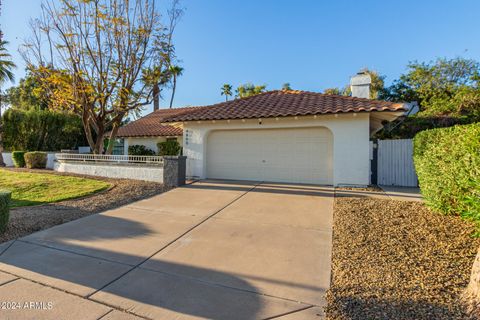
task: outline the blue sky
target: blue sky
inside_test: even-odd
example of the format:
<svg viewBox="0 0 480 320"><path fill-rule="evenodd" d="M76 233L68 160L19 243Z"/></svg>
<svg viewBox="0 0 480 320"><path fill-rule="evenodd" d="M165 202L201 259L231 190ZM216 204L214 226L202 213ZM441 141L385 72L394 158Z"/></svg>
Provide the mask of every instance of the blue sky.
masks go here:
<svg viewBox="0 0 480 320"><path fill-rule="evenodd" d="M227 82L235 86L248 82L267 85L267 89L279 89L284 82L289 82L294 89L314 91L320 91L329 87L345 85L353 74L363 67L374 69L387 76L387 83L400 76L409 60L429 61L439 57L451 58L461 56L480 60L480 1L470 0L455 1L439 0L368 1L274 0L183 0L186 11L178 26L175 38L177 54L185 71L179 80L174 106L203 105L215 103L224 99L220 94L220 87ZM20 68L16 72L17 80L24 75L23 63L16 50L23 39L29 35L28 20L38 15L41 0L2 0L1 26L7 40L11 42L10 48ZM168 93L166 101L162 102L163 108L168 104ZM158 5L165 5L166 1L158 1Z"/></svg>

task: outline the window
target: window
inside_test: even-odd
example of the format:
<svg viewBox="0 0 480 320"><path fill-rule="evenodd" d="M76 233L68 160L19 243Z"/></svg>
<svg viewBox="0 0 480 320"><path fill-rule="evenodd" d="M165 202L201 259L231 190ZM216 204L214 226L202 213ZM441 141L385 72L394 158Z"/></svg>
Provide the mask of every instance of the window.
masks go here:
<svg viewBox="0 0 480 320"><path fill-rule="evenodd" d="M123 155L124 153L124 139L115 139L115 143L112 152L113 155Z"/></svg>

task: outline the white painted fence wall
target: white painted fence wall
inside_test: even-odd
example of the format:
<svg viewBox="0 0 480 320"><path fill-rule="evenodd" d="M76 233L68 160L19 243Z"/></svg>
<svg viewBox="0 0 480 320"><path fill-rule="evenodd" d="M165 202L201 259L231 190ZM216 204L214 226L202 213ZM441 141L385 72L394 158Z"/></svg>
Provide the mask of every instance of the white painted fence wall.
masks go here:
<svg viewBox="0 0 480 320"><path fill-rule="evenodd" d="M2 154L4 162L7 167L13 167L12 153L10 152L3 152ZM46 168L49 169L53 169L54 167L55 158L55 154L54 152L51 152L47 153L47 161Z"/></svg>
<svg viewBox="0 0 480 320"><path fill-rule="evenodd" d="M415 187L418 185L418 181L413 162L413 140L409 139L399 139L397 140L378 140L378 170L377 183L380 185L389 185L411 187Z"/></svg>
<svg viewBox="0 0 480 320"><path fill-rule="evenodd" d="M76 173L78 174L111 178L118 178L138 180L149 181L163 183L164 181L164 168L161 166L139 166L117 165L113 163L83 163L79 162L71 163L67 163L55 162L54 170L60 172Z"/></svg>

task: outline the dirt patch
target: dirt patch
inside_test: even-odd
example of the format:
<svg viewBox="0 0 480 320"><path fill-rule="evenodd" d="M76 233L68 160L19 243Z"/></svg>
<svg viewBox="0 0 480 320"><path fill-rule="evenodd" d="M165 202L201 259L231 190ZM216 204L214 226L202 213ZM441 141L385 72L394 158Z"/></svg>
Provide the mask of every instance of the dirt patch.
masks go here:
<svg viewBox="0 0 480 320"><path fill-rule="evenodd" d="M30 234L34 232L96 213L111 209L167 191L163 185L158 183L133 180L119 179L112 179L72 174L58 173L48 170L27 170L30 172L36 172L76 176L105 181L109 182L113 186L109 189L90 196L49 204L37 206L14 208L10 210L10 218L6 232L0 235L0 243L6 241ZM24 169L10 169L17 171L27 171Z"/></svg>
<svg viewBox="0 0 480 320"><path fill-rule="evenodd" d="M457 299L468 283L470 272L480 241L470 237L475 227L457 217L445 216L432 212L421 203L374 199L337 198L335 202L332 271L332 284L327 296L327 319L333 320L370 319L466 319L462 306Z"/></svg>

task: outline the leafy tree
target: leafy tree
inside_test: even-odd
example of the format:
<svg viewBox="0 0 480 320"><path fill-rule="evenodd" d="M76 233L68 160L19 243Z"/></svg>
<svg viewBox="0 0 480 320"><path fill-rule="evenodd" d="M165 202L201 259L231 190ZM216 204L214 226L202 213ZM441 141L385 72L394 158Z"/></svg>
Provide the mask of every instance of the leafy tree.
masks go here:
<svg viewBox="0 0 480 320"><path fill-rule="evenodd" d="M228 84L224 84L221 89L221 95L225 95L225 101L228 101L228 97L231 96L232 96L232 85Z"/></svg>
<svg viewBox="0 0 480 320"><path fill-rule="evenodd" d="M255 85L251 83L249 83L238 86L236 90L236 97L243 98L252 96L266 91L266 85Z"/></svg>
<svg viewBox="0 0 480 320"><path fill-rule="evenodd" d="M169 67L169 73L170 73L172 78L172 82L173 86L172 87L172 91L170 103L169 108L172 108L174 97L176 89L177 81L177 77L182 75L182 74L184 70L182 67L173 65Z"/></svg>
<svg viewBox="0 0 480 320"><path fill-rule="evenodd" d="M480 70L478 61L461 58L453 59L438 59L432 62L426 63L412 62L407 67L407 72L403 75L384 91L382 98L386 100L404 102L417 101L421 110L415 115L389 123L376 136L380 138L411 138L418 132L429 129L452 126L458 124L466 124L480 121L480 87L479 78Z"/></svg>
<svg viewBox="0 0 480 320"><path fill-rule="evenodd" d="M77 115L48 110L19 110L14 108L10 108L3 114L4 134L4 143L7 150L53 151L58 151L62 149L72 149L80 146L84 146L87 142L84 134L81 120Z"/></svg>
<svg viewBox="0 0 480 320"><path fill-rule="evenodd" d="M12 82L14 81L14 75L12 71L16 66L11 59L11 55L7 52L6 46L8 42L2 40L0 31L0 85L1 85L8 80ZM1 98L0 105L0 167L6 166L5 165L2 154L3 150L3 136L2 113L2 109L4 102L3 95L0 91Z"/></svg>
<svg viewBox="0 0 480 320"><path fill-rule="evenodd" d="M343 93L344 93L342 89L335 87L331 88L328 88L323 91L324 94L335 95L343 95Z"/></svg>
<svg viewBox="0 0 480 320"><path fill-rule="evenodd" d="M292 90L291 85L290 87L290 83L284 83L282 86L282 90Z"/></svg>
<svg viewBox="0 0 480 320"><path fill-rule="evenodd" d="M475 60L460 58L451 59L449 60L441 58L429 63L412 62L407 67L407 71L387 89L384 97L389 100L394 101L417 101L420 107L421 113L426 116L466 116L474 114L478 115L480 104L480 64Z"/></svg>
<svg viewBox="0 0 480 320"><path fill-rule="evenodd" d="M363 72L367 73L371 77L370 98L371 99L379 99L383 96L385 89L385 80L386 76L380 74L376 71L367 69L364 69Z"/></svg>
<svg viewBox="0 0 480 320"><path fill-rule="evenodd" d="M22 78L17 86L12 86L6 90L5 99L5 103L16 109L27 110L44 110L48 108L49 101L47 93L42 88L42 79L39 78L39 73L37 73L27 70L27 74L25 78Z"/></svg>
<svg viewBox="0 0 480 320"><path fill-rule="evenodd" d="M32 23L33 38L24 45L22 53L29 67L40 72L45 72L43 89L49 89L53 107L76 113L81 117L85 133L89 144L94 153L102 153L104 136L109 131L109 142L107 153L111 154L117 132L124 118L133 113L137 113L153 101L155 87L162 83L162 77L174 58L174 51L171 43L173 28L182 11L177 6L177 1L173 1L173 8L169 10L170 24L163 23L162 17L156 8L154 0L93 0L87 1L63 0L59 3L54 0L44 0L41 17Z"/></svg>

